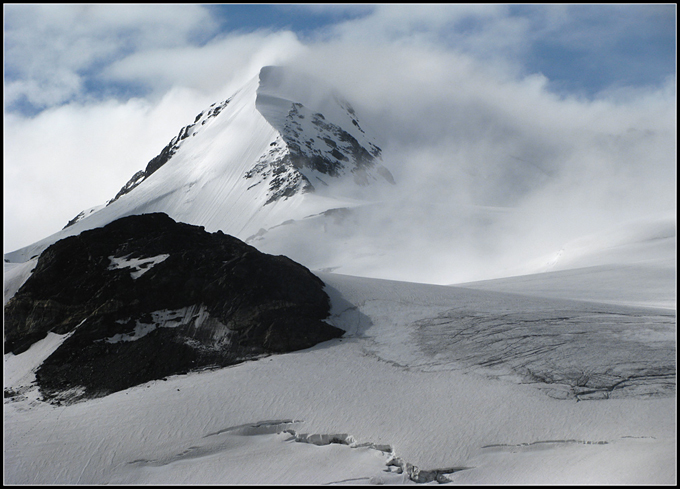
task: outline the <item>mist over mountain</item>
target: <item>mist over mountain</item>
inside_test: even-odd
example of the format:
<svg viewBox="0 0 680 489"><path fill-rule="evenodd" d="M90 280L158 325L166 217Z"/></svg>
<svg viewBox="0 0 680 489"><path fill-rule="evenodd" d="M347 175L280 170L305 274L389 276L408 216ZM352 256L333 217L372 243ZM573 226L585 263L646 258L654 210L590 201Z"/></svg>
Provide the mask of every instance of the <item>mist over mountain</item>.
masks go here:
<svg viewBox="0 0 680 489"><path fill-rule="evenodd" d="M202 110L123 185L107 203L83 211L69 221L66 230L4 256L11 262L24 262L57 239L110 222L121 216L149 212L164 212L178 221L205 226L208 231L221 230L273 254L284 254L309 267L363 276L446 284L540 272L553 268L553 260L567 244L596 232L647 221L652 226L673 226L675 216L666 201L669 193L655 185L667 185L669 180L659 178L663 168L664 133L656 131L628 131L629 137L618 136L612 123L599 133L567 128L568 141L583 141L576 145L560 139L558 129L569 124L552 120L569 116L566 106L545 107L536 119L534 109L481 97L458 78L453 93L441 93L441 107L435 107L419 93L414 74L408 98L391 86L369 85L356 92L359 110L327 83L297 66L267 67L229 97ZM347 72L336 73L346 85ZM435 70L428 75L435 80L442 75ZM616 171L612 154L623 169ZM655 164L641 164L647 158Z"/></svg>
<svg viewBox="0 0 680 489"><path fill-rule="evenodd" d="M244 238L292 219L300 219L332 208L357 205L359 198L375 200L382 187L394 185L394 179L381 160L381 150L364 131L351 104L319 82L279 67L264 67L260 74L227 100L215 104L198 114L192 124L185 126L145 168L136 173L106 205L82 212L68 223L62 231L31 246L6 255L8 261L23 261L40 252L47 245L60 238L103 225L122 216L152 212L166 212L176 220L203 226L212 231L219 229Z"/></svg>

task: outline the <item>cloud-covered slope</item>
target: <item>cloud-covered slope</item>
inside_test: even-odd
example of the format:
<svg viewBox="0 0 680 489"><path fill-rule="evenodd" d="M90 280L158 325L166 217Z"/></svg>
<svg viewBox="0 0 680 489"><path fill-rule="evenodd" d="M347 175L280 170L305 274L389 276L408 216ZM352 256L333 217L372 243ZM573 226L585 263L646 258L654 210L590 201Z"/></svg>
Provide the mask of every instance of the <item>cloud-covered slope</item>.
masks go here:
<svg viewBox="0 0 680 489"><path fill-rule="evenodd" d="M588 301L675 309L677 301L677 243L675 218L665 217L634 221L605 229L568 242L551 254L531 260L534 272L525 275L459 284L468 287L483 290L510 292L533 296L584 300Z"/></svg>

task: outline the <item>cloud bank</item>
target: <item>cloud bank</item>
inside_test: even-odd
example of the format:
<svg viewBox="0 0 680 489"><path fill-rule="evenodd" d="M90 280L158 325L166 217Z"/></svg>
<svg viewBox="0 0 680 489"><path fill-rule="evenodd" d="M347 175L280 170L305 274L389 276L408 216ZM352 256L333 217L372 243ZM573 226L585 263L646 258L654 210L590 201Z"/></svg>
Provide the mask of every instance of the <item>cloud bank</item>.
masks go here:
<svg viewBox="0 0 680 489"><path fill-rule="evenodd" d="M534 69L536 58L546 55L550 38L553 50L579 47L586 53L596 34L611 47L625 40L625 29L637 12L618 9L619 21L604 22L601 12L566 6L551 8L500 6L415 6L379 5L357 17L330 24L304 35L280 29L223 32L209 9L198 6L135 7L6 7L6 56L9 52L5 78L5 251L11 251L55 232L80 211L105 202L203 108L227 97L265 64L286 64L331 82L355 107L365 129L375 133L383 150L383 159L399 183L397 190L402 214L420 222L422 240L451 231L451 226L425 227L422 216L436 206L434 224L459 209L477 207L511 210L510 216L475 244L479 257L509 249L517 261L608 225L658 215L676 215L676 89L674 72L645 85L613 83L588 94L581 90L564 91L564 83ZM649 9L641 22L647 27L667 22L667 10ZM474 235L478 228L460 228L460 233ZM18 110L30 104L32 112Z"/></svg>

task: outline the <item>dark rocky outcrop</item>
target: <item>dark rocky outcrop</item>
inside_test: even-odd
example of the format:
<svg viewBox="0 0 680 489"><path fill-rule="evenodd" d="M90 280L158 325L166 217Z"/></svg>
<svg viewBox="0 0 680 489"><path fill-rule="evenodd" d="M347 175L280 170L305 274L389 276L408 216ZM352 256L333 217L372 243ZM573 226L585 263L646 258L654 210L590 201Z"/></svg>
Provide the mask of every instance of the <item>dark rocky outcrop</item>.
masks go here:
<svg viewBox="0 0 680 489"><path fill-rule="evenodd" d="M5 307L5 352L21 353L50 332L70 335L37 371L36 378L43 395L48 398L59 398L64 392L79 393L74 397L97 397L154 379L208 367L230 365L265 354L299 350L342 335L343 331L323 322L330 312L330 303L322 281L302 266L283 256L267 255L233 237L220 233L208 233L201 227L176 222L163 213L124 217L100 228L58 241L43 252L32 275Z"/></svg>

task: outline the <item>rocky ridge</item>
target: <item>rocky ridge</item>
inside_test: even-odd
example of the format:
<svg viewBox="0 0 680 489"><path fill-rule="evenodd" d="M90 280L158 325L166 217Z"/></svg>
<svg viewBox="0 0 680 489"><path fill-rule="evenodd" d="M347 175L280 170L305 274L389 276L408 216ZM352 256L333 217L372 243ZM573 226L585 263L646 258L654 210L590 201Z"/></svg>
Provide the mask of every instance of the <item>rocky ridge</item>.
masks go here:
<svg viewBox="0 0 680 489"><path fill-rule="evenodd" d="M51 332L68 336L36 372L37 381L44 398L74 400L97 397L152 380L200 369L230 365L263 355L299 350L342 335L343 331L324 322L331 310L323 282L302 266L283 256L266 255L235 238L219 232L209 234L201 227L176 222L163 213L122 217L108 225L57 241L42 253L33 273L5 307L5 352L19 354Z"/></svg>
<svg viewBox="0 0 680 489"><path fill-rule="evenodd" d="M269 181L268 198L265 205L294 194L315 191L317 185L328 186L332 179L350 175L355 185L366 186L373 181L384 180L394 185L394 180L390 172L380 163L382 150L368 139L360 141L346 130L328 119L320 112L314 112L301 103L281 100L266 94L259 94L256 103L261 113L281 134L270 145L269 151L260 157L256 165L243 176L253 180L252 188L263 182ZM360 135L365 136L352 105L335 95L332 99L345 117L358 131ZM280 102L288 107L285 118L281 119L278 114L272 115L268 105L273 105Z"/></svg>
<svg viewBox="0 0 680 489"><path fill-rule="evenodd" d="M223 109L227 106L233 97L219 103L214 103L207 109L198 114L193 123L183 127L179 132L163 149L161 153L148 162L146 168L135 173L113 198L105 204L108 205L114 202L124 195L130 192L170 160L175 153L180 149L184 140L191 136L196 136L202 127L218 116ZM66 228L74 224L83 218L87 216L88 212L84 211L67 223Z"/></svg>

